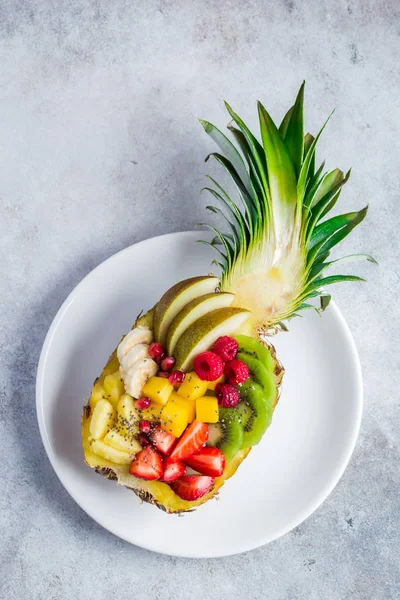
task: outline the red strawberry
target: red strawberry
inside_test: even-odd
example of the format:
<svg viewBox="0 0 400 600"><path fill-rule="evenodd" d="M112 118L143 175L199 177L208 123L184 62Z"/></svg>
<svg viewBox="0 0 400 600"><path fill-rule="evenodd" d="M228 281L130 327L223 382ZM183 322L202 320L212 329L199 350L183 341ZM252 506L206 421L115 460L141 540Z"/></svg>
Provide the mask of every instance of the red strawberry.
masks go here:
<svg viewBox="0 0 400 600"><path fill-rule="evenodd" d="M165 483L170 483L174 481L184 475L186 471L186 467L183 463L179 461L175 462L172 461L167 457L164 462L164 473L162 479Z"/></svg>
<svg viewBox="0 0 400 600"><path fill-rule="evenodd" d="M207 442L208 436L208 424L194 420L187 428L179 439L177 444L172 452L170 457L172 461L178 461L183 460L195 453Z"/></svg>
<svg viewBox="0 0 400 600"><path fill-rule="evenodd" d="M224 371L226 382L234 386L239 385L243 383L248 379L249 375L249 370L247 365L243 362L239 360L231 360L225 364Z"/></svg>
<svg viewBox="0 0 400 600"><path fill-rule="evenodd" d="M156 480L160 478L163 472L162 456L153 447L147 446L136 455L129 468L129 472L136 477L147 480Z"/></svg>
<svg viewBox="0 0 400 600"><path fill-rule="evenodd" d="M158 425L150 432L149 436L156 449L162 453L166 455L170 453L177 440L177 438L170 433L165 431Z"/></svg>
<svg viewBox="0 0 400 600"><path fill-rule="evenodd" d="M215 387L215 392L219 405L224 408L232 408L236 406L241 401L240 395L237 389L231 384L220 383Z"/></svg>
<svg viewBox="0 0 400 600"><path fill-rule="evenodd" d="M213 347L213 351L219 356L226 362L235 358L237 354L238 350L238 342L233 338L229 336L223 336L218 338Z"/></svg>
<svg viewBox="0 0 400 600"><path fill-rule="evenodd" d="M214 381L220 378L223 372L224 364L222 360L218 355L213 352L208 351L199 354L194 360L194 369L196 373L201 380L210 381Z"/></svg>
<svg viewBox="0 0 400 600"><path fill-rule="evenodd" d="M185 463L192 468L202 474L213 477L218 477L222 475L224 471L226 462L224 454L218 448L212 447L204 447L199 451L186 459L185 458Z"/></svg>
<svg viewBox="0 0 400 600"><path fill-rule="evenodd" d="M211 477L200 475L188 475L180 478L171 484L171 487L178 496L184 500L193 501L200 498L210 491L214 483L214 479Z"/></svg>

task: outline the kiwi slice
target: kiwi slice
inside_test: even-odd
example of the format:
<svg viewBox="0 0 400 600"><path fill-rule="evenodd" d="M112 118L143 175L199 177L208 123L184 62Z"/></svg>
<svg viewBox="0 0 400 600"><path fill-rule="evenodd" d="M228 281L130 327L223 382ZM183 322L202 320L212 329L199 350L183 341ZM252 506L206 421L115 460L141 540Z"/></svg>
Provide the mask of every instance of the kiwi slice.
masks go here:
<svg viewBox="0 0 400 600"><path fill-rule="evenodd" d="M235 335L234 338L239 344L239 352L246 354L260 361L269 371L273 372L275 367L273 359L271 354L267 347L257 340L249 336L243 335Z"/></svg>
<svg viewBox="0 0 400 600"><path fill-rule="evenodd" d="M238 352L237 359L245 363L248 367L251 381L260 385L266 397L274 399L276 394L276 384L272 372L267 369L260 360L243 352Z"/></svg>
<svg viewBox="0 0 400 600"><path fill-rule="evenodd" d="M242 424L243 428L243 433L242 448L246 448L258 444L261 440L266 430L271 423L273 410L273 396L267 396L264 392L263 388L249 379L241 387L240 391L242 400L237 409L243 412L247 409L245 413L247 416Z"/></svg>
<svg viewBox="0 0 400 600"><path fill-rule="evenodd" d="M243 426L241 422L239 413L234 409L229 409L219 408L219 422L214 424L209 424L209 435L207 445L217 447L224 453L227 463L232 460L236 453L241 449L243 441Z"/></svg>

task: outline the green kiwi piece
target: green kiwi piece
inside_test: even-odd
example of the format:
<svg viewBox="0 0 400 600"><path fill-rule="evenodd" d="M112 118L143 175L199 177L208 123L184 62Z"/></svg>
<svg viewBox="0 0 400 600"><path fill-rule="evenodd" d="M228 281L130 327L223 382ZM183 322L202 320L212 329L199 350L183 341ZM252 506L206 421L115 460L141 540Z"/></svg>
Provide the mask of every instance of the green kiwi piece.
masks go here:
<svg viewBox="0 0 400 600"><path fill-rule="evenodd" d="M271 400L271 405L276 394L276 384L272 372L265 367L260 360L243 352L238 352L237 359L245 363L248 367L251 380L261 386L264 392L264 396Z"/></svg>
<svg viewBox="0 0 400 600"><path fill-rule="evenodd" d="M242 448L245 448L256 445L260 442L265 432L271 423L273 410L272 408L273 402L273 398L267 396L261 386L249 379L241 386L240 391L242 401L236 408L242 411L245 406L250 415L242 424L243 428L243 435Z"/></svg>
<svg viewBox="0 0 400 600"><path fill-rule="evenodd" d="M275 367L273 359L271 354L269 350L260 342L253 338L249 336L243 335L235 335L234 338L239 344L239 352L246 354L260 361L267 369L269 371L273 372Z"/></svg>
<svg viewBox="0 0 400 600"><path fill-rule="evenodd" d="M229 462L242 447L243 435L243 427L240 421L240 414L234 409L229 409L219 408L219 422L214 424L209 424L209 435L207 445L219 448L224 454L227 462Z"/></svg>

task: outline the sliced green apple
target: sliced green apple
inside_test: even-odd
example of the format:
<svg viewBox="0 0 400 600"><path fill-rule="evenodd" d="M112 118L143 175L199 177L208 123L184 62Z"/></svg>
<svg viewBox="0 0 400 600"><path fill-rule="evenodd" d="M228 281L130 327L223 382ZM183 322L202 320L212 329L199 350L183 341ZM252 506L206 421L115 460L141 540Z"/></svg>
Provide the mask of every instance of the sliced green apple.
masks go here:
<svg viewBox="0 0 400 600"><path fill-rule="evenodd" d="M200 353L209 350L215 342L220 336L229 335L241 332L244 325L251 314L248 310L237 307L225 307L213 311L199 318L184 331L176 343L174 355L176 361L175 368L186 372L192 370L194 358Z"/></svg>
<svg viewBox="0 0 400 600"><path fill-rule="evenodd" d="M180 282L171 287L162 297L157 304L154 310L154 319L153 323L155 339L164 346L167 338L168 329L176 315L183 309L186 304L201 296L214 292L219 283L219 278L212 276L200 276L187 279Z"/></svg>
<svg viewBox="0 0 400 600"><path fill-rule="evenodd" d="M166 347L168 354L173 355L177 341L185 330L197 320L204 315L209 313L214 310L221 308L230 306L234 298L234 294L221 292L208 294L195 299L188 303L176 316L169 327L167 336Z"/></svg>

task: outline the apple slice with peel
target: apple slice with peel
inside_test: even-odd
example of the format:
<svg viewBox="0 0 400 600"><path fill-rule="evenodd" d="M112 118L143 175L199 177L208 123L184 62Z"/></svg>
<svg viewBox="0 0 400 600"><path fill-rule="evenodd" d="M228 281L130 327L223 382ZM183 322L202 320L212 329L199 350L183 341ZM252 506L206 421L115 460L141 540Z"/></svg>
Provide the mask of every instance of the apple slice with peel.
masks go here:
<svg viewBox="0 0 400 600"><path fill-rule="evenodd" d="M188 303L176 316L172 322L168 330L166 346L169 355L174 355L175 346L179 338L182 334L191 324L204 315L209 313L214 310L221 308L230 306L234 298L234 294L221 292L208 294L195 299Z"/></svg>
<svg viewBox="0 0 400 600"><path fill-rule="evenodd" d="M184 280L174 285L164 294L155 307L154 312L154 320L153 324L155 339L164 346L166 341L169 326L178 313L183 309L186 304L201 296L214 292L219 283L219 278L212 276L199 276Z"/></svg>
<svg viewBox="0 0 400 600"><path fill-rule="evenodd" d="M251 314L248 310L236 307L225 307L213 311L200 317L185 330L177 341L174 354L176 361L175 368L186 372L193 369L193 362L195 357L202 352L209 350L220 336L230 335L240 332Z"/></svg>

